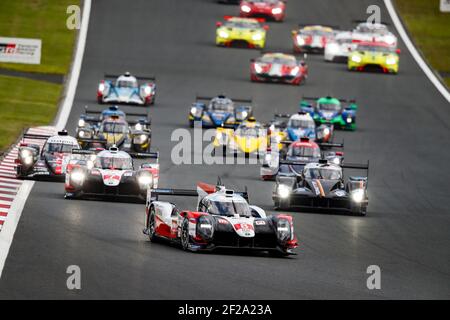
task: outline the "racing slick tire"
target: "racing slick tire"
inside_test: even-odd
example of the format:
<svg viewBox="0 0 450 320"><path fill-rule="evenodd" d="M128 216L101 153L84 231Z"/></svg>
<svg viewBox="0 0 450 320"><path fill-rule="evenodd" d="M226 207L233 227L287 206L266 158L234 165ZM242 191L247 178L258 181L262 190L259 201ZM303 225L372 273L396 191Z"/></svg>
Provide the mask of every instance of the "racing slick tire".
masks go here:
<svg viewBox="0 0 450 320"><path fill-rule="evenodd" d="M190 251L190 244L189 225L189 220L186 218L184 218L181 228L181 235L180 239L181 245L183 250L188 251Z"/></svg>
<svg viewBox="0 0 450 320"><path fill-rule="evenodd" d="M156 242L158 239L158 238L155 231L155 210L153 206L150 209L148 220L148 226L147 224L148 232L148 236L150 241L152 242Z"/></svg>

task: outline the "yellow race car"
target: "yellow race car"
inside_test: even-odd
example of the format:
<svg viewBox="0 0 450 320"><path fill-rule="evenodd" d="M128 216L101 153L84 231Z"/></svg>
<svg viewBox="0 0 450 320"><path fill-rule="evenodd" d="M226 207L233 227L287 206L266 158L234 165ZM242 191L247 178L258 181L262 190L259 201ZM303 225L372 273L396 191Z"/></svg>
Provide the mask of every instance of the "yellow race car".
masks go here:
<svg viewBox="0 0 450 320"><path fill-rule="evenodd" d="M259 49L264 48L266 39L266 33L269 26L261 24L266 20L259 18L245 18L226 16L224 18L225 22L217 22L216 39L216 45L221 46L242 46L252 48L257 48Z"/></svg>
<svg viewBox="0 0 450 320"><path fill-rule="evenodd" d="M213 142L215 149L222 148L224 157L227 153L236 155L240 153L247 155L254 154L260 157L266 153L268 145L269 138L267 134L267 129L252 117L241 123L236 129L220 128L220 127L216 129L216 136Z"/></svg>
<svg viewBox="0 0 450 320"><path fill-rule="evenodd" d="M398 73L399 63L399 56L400 50L393 48L387 44L382 42L360 42L355 49L349 54L348 61L348 70L355 71L381 71L385 73L390 73L394 74Z"/></svg>

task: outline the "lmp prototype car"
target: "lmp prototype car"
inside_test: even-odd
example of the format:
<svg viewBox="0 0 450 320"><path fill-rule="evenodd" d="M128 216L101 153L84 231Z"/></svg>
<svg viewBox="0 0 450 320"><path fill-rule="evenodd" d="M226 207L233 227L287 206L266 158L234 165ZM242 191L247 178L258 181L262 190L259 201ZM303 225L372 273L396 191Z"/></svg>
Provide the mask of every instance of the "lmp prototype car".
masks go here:
<svg viewBox="0 0 450 320"><path fill-rule="evenodd" d="M353 41L353 37L352 32L346 31L342 31L337 33L335 37L331 40L327 42L324 51L324 60L334 62L347 62L348 56L352 50L356 48L357 44Z"/></svg>
<svg viewBox="0 0 450 320"><path fill-rule="evenodd" d="M124 199L132 199L145 201L148 188L156 188L158 184L159 174L158 153L149 153L141 154L141 157L151 158L156 159L156 163L150 163L142 164L136 171L133 166L133 161L130 155L123 151L119 151L118 148L113 147L108 150L101 151L97 154L93 151L82 150L78 152L74 151L74 155L69 163L70 169L66 175L65 186L65 199L82 198L101 198ZM80 158L79 155L86 156Z"/></svg>
<svg viewBox="0 0 450 320"><path fill-rule="evenodd" d="M355 20L355 22L360 22L352 32L352 37L354 41L359 42L367 42L372 41L384 43L390 47L395 49L397 46L397 37L393 33L389 31L387 25L382 23L371 23L371 22Z"/></svg>
<svg viewBox="0 0 450 320"><path fill-rule="evenodd" d="M251 74L251 81L258 82L279 82L298 85L305 82L308 76L308 67L304 61L305 60L298 60L292 55L281 53L267 53L256 59L252 59L250 68Z"/></svg>
<svg viewBox="0 0 450 320"><path fill-rule="evenodd" d="M327 42L334 38L335 32L332 26L313 25L299 25L300 29L292 30L293 48L295 53L311 52L314 53L323 53Z"/></svg>
<svg viewBox="0 0 450 320"><path fill-rule="evenodd" d="M75 138L68 135L66 131L60 131L57 135L53 136L30 134L24 134L21 139L18 152L18 156L15 161L16 165L16 172L17 178L22 179L64 180L66 172L67 158L74 149L80 149L80 146ZM44 140L45 143L41 150L40 145L35 142L38 140Z"/></svg>
<svg viewBox="0 0 450 320"><path fill-rule="evenodd" d="M344 153L340 151L332 151L331 148L342 148L344 147L343 143L318 143L306 138L302 138L297 141L290 142L286 152L271 152L266 154L263 164L260 169L260 175L263 180L273 180L278 174L283 175L291 175L296 172L300 173L306 164L317 162L321 159L326 159L332 163L340 165L343 163L344 157ZM289 161L295 161L295 164L290 164ZM283 161L288 161L288 163L283 163Z"/></svg>
<svg viewBox="0 0 450 320"><path fill-rule="evenodd" d="M149 105L154 104L156 95L156 88L155 77L148 77L138 76L137 78L128 72L122 75L105 75L105 80L101 80L98 87L97 94L97 101L100 103L122 104ZM137 79L147 81L143 84L139 84ZM116 79L115 81L111 79Z"/></svg>
<svg viewBox="0 0 450 320"><path fill-rule="evenodd" d="M195 251L209 251L221 248L235 248L251 250L268 251L275 254L286 255L294 254L293 249L298 246L297 239L294 233L293 219L290 215L280 214L267 217L265 211L258 207L249 205L247 201L247 192L235 192L220 185L216 186L198 182L197 190L175 189L150 189L147 199L144 234L148 235L151 242L160 239L164 239L180 244L184 250ZM158 200L160 196L190 196L198 198L196 210L181 210L173 203Z"/></svg>
<svg viewBox="0 0 450 320"><path fill-rule="evenodd" d="M266 39L266 31L268 30L268 26L262 24L265 20L261 18L244 18L225 16L224 18L225 22L216 22L217 29L216 32L216 45L221 46L242 46L252 48L257 48L259 49L264 48Z"/></svg>
<svg viewBox="0 0 450 320"><path fill-rule="evenodd" d="M115 146L132 154L146 152L150 150L151 142L151 135L150 122L147 118L147 114L126 114L129 116L137 116L141 119L135 120L127 120L124 112L115 107L111 107L103 111L97 111L85 110L85 113L81 115L78 124L76 134L78 141L83 149L98 148L108 148ZM92 116L92 114L100 114L100 116Z"/></svg>
<svg viewBox="0 0 450 320"><path fill-rule="evenodd" d="M240 17L262 17L273 20L278 21L283 21L285 14L286 5L284 1L276 0L243 0L240 4Z"/></svg>
<svg viewBox="0 0 450 320"><path fill-rule="evenodd" d="M190 126L194 127L195 122L201 122L203 127L212 128L220 127L231 128L236 128L238 125L252 116L253 109L251 105L253 99L243 99L229 98L223 95L220 95L216 97L197 96L195 102L191 104L190 112L188 117ZM237 105L237 103L241 103L243 105Z"/></svg>
<svg viewBox="0 0 450 320"><path fill-rule="evenodd" d="M345 211L361 215L366 215L368 203L367 186L367 177L354 176L350 176L346 182L344 181L343 168L359 169L368 170L368 164L350 164L338 165L329 163L325 158L317 163L312 163L306 164L300 174L294 171L284 175L279 174L276 179L276 185L273 194L273 199L275 208L280 209L300 208L329 210L336 211ZM296 161L285 161L280 163L295 165Z"/></svg>
<svg viewBox="0 0 450 320"><path fill-rule="evenodd" d="M379 71L386 73L397 74L399 67L399 56L400 50L392 47L384 43L378 42L359 42L355 50L351 52L348 58L348 70L353 71Z"/></svg>
<svg viewBox="0 0 450 320"><path fill-rule="evenodd" d="M355 100L340 99L328 96L326 97L304 97L300 103L300 110L303 112L309 113L317 124L331 124L335 128L347 130L356 130L356 114L357 106Z"/></svg>
<svg viewBox="0 0 450 320"><path fill-rule="evenodd" d="M220 127L216 129L216 136L214 139L213 143L215 150L222 149L222 155L231 154L235 155L242 154L246 156L255 155L259 158L266 154L268 143L267 129L253 118L250 118L241 124L234 130Z"/></svg>

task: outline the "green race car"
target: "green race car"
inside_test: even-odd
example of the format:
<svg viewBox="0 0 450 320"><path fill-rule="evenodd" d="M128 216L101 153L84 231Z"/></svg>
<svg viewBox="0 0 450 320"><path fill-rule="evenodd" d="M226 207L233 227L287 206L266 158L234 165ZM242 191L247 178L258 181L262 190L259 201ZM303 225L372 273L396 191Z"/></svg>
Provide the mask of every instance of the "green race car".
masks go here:
<svg viewBox="0 0 450 320"><path fill-rule="evenodd" d="M328 96L326 97L303 97L300 103L300 111L311 114L310 115L318 125L323 124L330 124L334 126L334 128L348 130L356 130L356 114L357 106L355 100L341 99Z"/></svg>
<svg viewBox="0 0 450 320"><path fill-rule="evenodd" d="M400 51L385 43L381 42L360 42L357 46L355 50L350 53L348 59L348 70L353 71L381 71L384 73L390 73L394 74L398 73L399 63L399 58L398 54Z"/></svg>

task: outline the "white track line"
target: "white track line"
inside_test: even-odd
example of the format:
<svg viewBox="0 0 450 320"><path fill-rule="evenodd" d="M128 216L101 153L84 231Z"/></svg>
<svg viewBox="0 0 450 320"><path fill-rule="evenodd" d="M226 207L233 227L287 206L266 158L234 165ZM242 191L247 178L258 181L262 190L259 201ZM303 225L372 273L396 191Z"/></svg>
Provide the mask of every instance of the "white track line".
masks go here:
<svg viewBox="0 0 450 320"><path fill-rule="evenodd" d="M393 5L391 0L384 0L385 5L392 20L399 34L413 57L419 66L423 71L436 88L450 104L450 94L446 87L444 86L427 64L419 53L410 39L401 22Z"/></svg>
<svg viewBox="0 0 450 320"><path fill-rule="evenodd" d="M57 131L64 128L69 117L75 95L82 64L88 30L91 7L91 0L84 0L81 27L79 31L75 55L69 78L67 90L63 103L59 111L55 124ZM21 186L10 209L9 209L7 218L0 232L0 278L1 276L10 247L25 204L34 184L34 181L24 181Z"/></svg>

